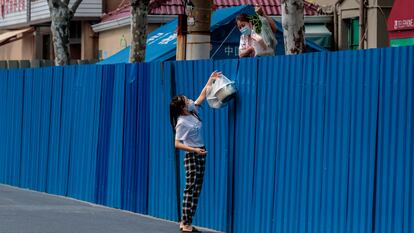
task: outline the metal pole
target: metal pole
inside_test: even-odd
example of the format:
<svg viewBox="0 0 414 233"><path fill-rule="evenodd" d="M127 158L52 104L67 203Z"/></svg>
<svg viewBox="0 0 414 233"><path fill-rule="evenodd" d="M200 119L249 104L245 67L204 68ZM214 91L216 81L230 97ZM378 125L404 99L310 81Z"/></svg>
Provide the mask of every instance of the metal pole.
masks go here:
<svg viewBox="0 0 414 233"><path fill-rule="evenodd" d="M365 38L365 0L360 0L359 13L359 49L363 49L365 48L364 44Z"/></svg>
<svg viewBox="0 0 414 233"><path fill-rule="evenodd" d="M186 53L187 33L187 16L183 14L178 16L178 21L177 40L177 45L176 56L176 60L186 60Z"/></svg>
<svg viewBox="0 0 414 233"><path fill-rule="evenodd" d="M186 52L186 59L188 60L209 59L211 47L210 34L211 11L212 4L211 0L191 0L194 5L194 9L187 15L189 20L188 22L193 22L190 24L188 24L188 30Z"/></svg>

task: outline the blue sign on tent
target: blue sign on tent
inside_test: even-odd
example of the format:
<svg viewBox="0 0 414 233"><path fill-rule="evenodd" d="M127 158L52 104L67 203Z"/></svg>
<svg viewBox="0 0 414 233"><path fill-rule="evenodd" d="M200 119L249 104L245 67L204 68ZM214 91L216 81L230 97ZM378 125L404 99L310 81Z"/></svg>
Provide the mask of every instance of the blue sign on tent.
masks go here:
<svg viewBox="0 0 414 233"><path fill-rule="evenodd" d="M211 23L211 42L212 44L211 59L229 59L238 57L238 50L240 33L236 26L235 19L237 15L243 13L250 14L254 14L254 8L249 5L247 5L233 7L220 9L213 12ZM176 51L177 36L176 32L178 21L179 20L175 19L160 27L148 35L145 60L146 62L157 61L165 61L175 59ZM129 46L110 57L97 64L105 64L128 63L129 57ZM276 55L284 55L283 37L282 28L280 24L276 22L278 30L276 36L278 43L276 50ZM310 41L306 40L307 48L307 52L326 51L325 49Z"/></svg>

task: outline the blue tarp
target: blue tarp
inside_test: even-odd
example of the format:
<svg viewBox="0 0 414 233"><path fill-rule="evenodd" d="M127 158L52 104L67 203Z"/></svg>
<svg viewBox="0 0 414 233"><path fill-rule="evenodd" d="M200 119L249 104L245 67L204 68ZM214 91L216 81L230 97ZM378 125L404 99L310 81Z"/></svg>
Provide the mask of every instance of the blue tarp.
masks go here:
<svg viewBox="0 0 414 233"><path fill-rule="evenodd" d="M238 57L238 49L240 37L240 33L236 26L235 21L236 16L241 13L254 14L254 8L249 5L244 5L228 8L220 9L213 12L211 23L211 42L212 44L211 59L229 59ZM165 61L175 59L177 38L176 31L178 20L175 19L155 30L148 35L145 62L157 61ZM126 47L126 48L104 60L97 64L107 64L128 63L130 47ZM276 49L276 55L284 55L283 34L282 26L276 21L278 31L276 34L278 45ZM306 39L307 52L327 51L324 48Z"/></svg>

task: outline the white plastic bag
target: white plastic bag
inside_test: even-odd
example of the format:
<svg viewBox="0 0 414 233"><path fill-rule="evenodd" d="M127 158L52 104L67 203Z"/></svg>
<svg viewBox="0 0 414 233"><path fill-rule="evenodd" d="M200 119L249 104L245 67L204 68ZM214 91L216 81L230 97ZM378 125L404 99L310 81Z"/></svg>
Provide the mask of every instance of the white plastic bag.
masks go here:
<svg viewBox="0 0 414 233"><path fill-rule="evenodd" d="M237 91L235 85L236 84L225 76L221 74L221 75L222 76L215 80L215 81L211 86L211 87L206 90L206 98L208 103L211 108L220 108L226 106L229 101L234 98L235 95Z"/></svg>
<svg viewBox="0 0 414 233"><path fill-rule="evenodd" d="M261 33L260 34L267 46L273 49L275 48L277 44L277 40L274 33L273 32L266 17L260 16L259 17L259 18L262 24L261 31Z"/></svg>
<svg viewBox="0 0 414 233"><path fill-rule="evenodd" d="M257 40L253 39L252 45L255 51L255 56L273 56L274 54L274 49L271 48L266 45L265 49L261 44L264 40L260 35L256 34L256 36L255 36Z"/></svg>
<svg viewBox="0 0 414 233"><path fill-rule="evenodd" d="M254 37L252 45L255 50L255 56L274 56L277 43L276 37L275 36L266 17L260 16L258 16L261 23L260 33L255 32L252 36L253 37ZM265 47L264 48L262 44L260 43L264 43Z"/></svg>

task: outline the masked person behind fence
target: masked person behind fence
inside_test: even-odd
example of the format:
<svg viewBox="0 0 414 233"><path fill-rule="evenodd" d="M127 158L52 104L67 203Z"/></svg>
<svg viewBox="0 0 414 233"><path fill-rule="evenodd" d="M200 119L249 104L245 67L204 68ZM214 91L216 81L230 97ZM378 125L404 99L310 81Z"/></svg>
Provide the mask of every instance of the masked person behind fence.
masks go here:
<svg viewBox="0 0 414 233"><path fill-rule="evenodd" d="M267 44L266 42L260 34L256 33L254 29L253 30L253 25L248 15L246 14L239 14L236 19L237 26L241 33L239 51L239 57L244 57L267 56L274 56L274 48L271 44Z"/></svg>
<svg viewBox="0 0 414 233"><path fill-rule="evenodd" d="M182 211L182 220L180 224L180 230L184 232L200 232L192 226L192 221L196 211L199 196L201 192L203 181L205 166L205 160L207 153L202 136L202 122L198 112L198 107L202 104L206 97L206 90L211 87L212 83L221 76L221 73L214 71L211 75L205 86L201 92L198 98L194 101L183 95L173 97L170 104L170 118L172 127L175 134L175 148L186 151L184 161L184 165L186 172L186 183L184 191Z"/></svg>

